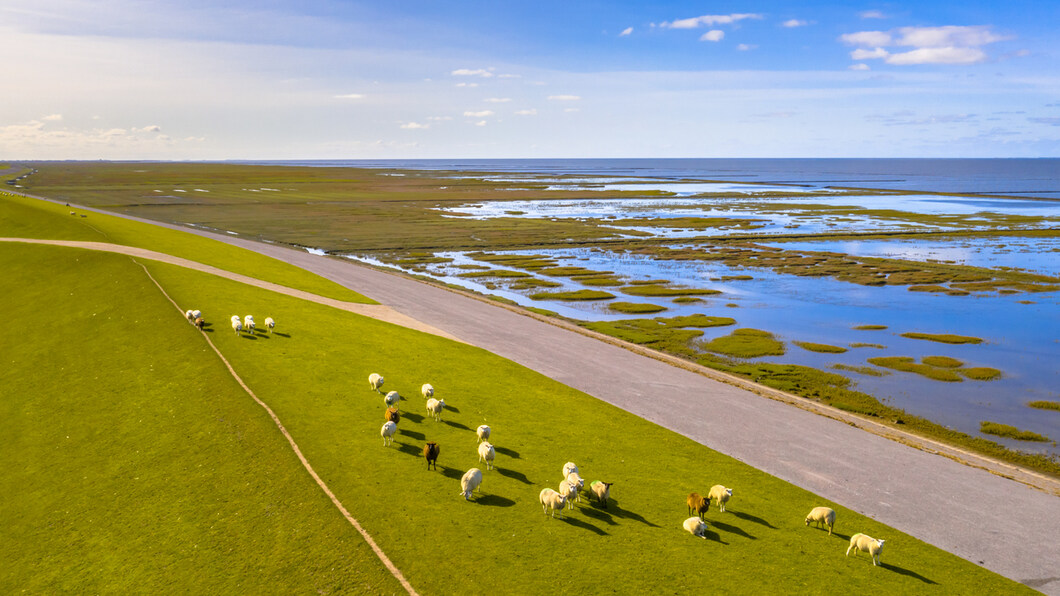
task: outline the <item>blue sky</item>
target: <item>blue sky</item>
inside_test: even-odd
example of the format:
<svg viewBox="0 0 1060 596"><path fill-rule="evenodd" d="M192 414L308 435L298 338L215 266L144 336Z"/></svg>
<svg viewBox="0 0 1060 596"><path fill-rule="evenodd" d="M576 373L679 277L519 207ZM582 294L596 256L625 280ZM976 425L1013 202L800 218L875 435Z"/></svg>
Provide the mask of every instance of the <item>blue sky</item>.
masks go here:
<svg viewBox="0 0 1060 596"><path fill-rule="evenodd" d="M226 159L582 157L1060 157L1060 2L740 2L357 2L332 0L232 2L129 0L1 0L0 49L5 57L5 91L0 107L0 159Z"/></svg>

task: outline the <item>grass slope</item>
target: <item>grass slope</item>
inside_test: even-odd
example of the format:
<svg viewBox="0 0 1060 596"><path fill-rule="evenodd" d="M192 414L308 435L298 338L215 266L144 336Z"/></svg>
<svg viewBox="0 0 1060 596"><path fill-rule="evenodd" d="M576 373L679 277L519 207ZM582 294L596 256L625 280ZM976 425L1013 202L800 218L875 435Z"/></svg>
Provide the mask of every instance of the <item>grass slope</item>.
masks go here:
<svg viewBox="0 0 1060 596"><path fill-rule="evenodd" d="M739 593L813 591L827 585L830 591L855 590L867 584L887 593L997 591L1021 591L1021 586L636 417L480 349L162 264L151 264L151 270L181 304L191 301L212 312L228 312L236 302L247 312L277 317L287 336L216 334L217 343L260 396L272 405L324 479L423 594L451 593L466 586L487 586L496 593L537 594L563 589L581 591L604 585L620 593L653 593L662 585L682 594L722 590ZM615 482L612 507L606 510L582 502L562 520L543 517L536 495L542 488L559 484L562 464L571 459L579 464L586 479ZM685 495L705 491L718 482L737 488L727 513L710 512L711 540L701 542L679 527L686 516ZM486 472L481 490L471 503L457 496L460 474L478 464L473 429L482 422L492 426L498 469ZM393 447L383 448L379 433L384 410L382 397L368 389L367 376L375 371L387 378L385 387L408 397L400 403L404 415ZM873 568L866 558L843 558L848 536L858 531L889 540L883 568ZM804 527L802 520L811 507L826 504L838 509L838 537ZM448 404L441 423L426 418L418 387L428 381ZM419 452L428 439L442 446L438 471L427 471Z"/></svg>
<svg viewBox="0 0 1060 596"><path fill-rule="evenodd" d="M0 436L0 462L0 525L5 539L0 542L0 593L302 593L306 592L397 593L402 589L307 474L266 414L243 392L194 328L186 323L129 257L57 247L0 244L0 267L5 273L0 305L7 317L5 333L19 340L0 342Z"/></svg>

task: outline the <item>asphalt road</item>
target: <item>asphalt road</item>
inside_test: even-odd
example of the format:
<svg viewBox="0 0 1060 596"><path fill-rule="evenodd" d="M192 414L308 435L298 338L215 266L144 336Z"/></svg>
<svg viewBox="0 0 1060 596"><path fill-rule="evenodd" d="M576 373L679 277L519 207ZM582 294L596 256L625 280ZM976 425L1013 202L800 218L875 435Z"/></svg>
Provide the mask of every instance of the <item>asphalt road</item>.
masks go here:
<svg viewBox="0 0 1060 596"><path fill-rule="evenodd" d="M312 255L303 251L222 234L171 226L263 253L325 276L418 320L686 436L702 444L1045 593L1060 596L1060 551L1055 542L1060 533L1060 497L1012 480L860 430L845 423L775 401L679 367L448 290L339 259ZM930 580L930 570L916 571Z"/></svg>

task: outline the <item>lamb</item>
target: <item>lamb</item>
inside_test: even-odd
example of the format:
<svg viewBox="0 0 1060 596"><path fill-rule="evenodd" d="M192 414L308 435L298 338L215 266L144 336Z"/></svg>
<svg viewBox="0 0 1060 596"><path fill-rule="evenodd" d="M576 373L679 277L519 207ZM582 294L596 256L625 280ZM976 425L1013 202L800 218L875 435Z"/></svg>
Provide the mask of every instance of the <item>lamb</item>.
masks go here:
<svg viewBox="0 0 1060 596"><path fill-rule="evenodd" d="M570 472L566 477L566 481L570 483L575 486L574 496L579 503L580 501L580 491L584 486L584 481L577 472Z"/></svg>
<svg viewBox="0 0 1060 596"><path fill-rule="evenodd" d="M192 310L188 310L184 313L189 322L193 321Z"/></svg>
<svg viewBox="0 0 1060 596"><path fill-rule="evenodd" d="M381 437L383 438L384 446L388 446L392 444L394 434L396 433L397 426L395 422L391 421L386 421L383 425L380 432Z"/></svg>
<svg viewBox="0 0 1060 596"><path fill-rule="evenodd" d="M710 498L705 498L695 492L688 494L686 501L688 508L688 512L690 515L694 513L702 519L710 507Z"/></svg>
<svg viewBox="0 0 1060 596"><path fill-rule="evenodd" d="M576 484L566 480L560 481L558 493L565 497L567 504L567 508L574 509L574 500L577 495L578 488Z"/></svg>
<svg viewBox="0 0 1060 596"><path fill-rule="evenodd" d="M246 315L244 319L244 327L248 333L253 333L255 329L255 323L254 319L252 315Z"/></svg>
<svg viewBox="0 0 1060 596"><path fill-rule="evenodd" d="M198 310L189 310L184 313L189 322L193 323L196 319L201 317L202 313Z"/></svg>
<svg viewBox="0 0 1060 596"><path fill-rule="evenodd" d="M478 447L478 451L480 462L485 462L487 466L487 470L493 469L493 464L495 457L495 450L492 444L488 442L481 442Z"/></svg>
<svg viewBox="0 0 1060 596"><path fill-rule="evenodd" d="M885 540L878 540L861 533L855 533L850 540L850 545L845 553L847 557L853 549L856 557L859 551L868 552L872 558L874 566L879 566L879 559Z"/></svg>
<svg viewBox="0 0 1060 596"><path fill-rule="evenodd" d="M476 432L479 442L486 441L490 438L491 430L489 426L485 425L481 425L477 427Z"/></svg>
<svg viewBox="0 0 1060 596"><path fill-rule="evenodd" d="M590 492L593 497L607 509L607 502L609 498L609 493L610 487L614 484L600 481L593 481L590 485Z"/></svg>
<svg viewBox="0 0 1060 596"><path fill-rule="evenodd" d="M476 468L472 468L465 473L461 479L461 492L457 494L464 496L465 500L470 500L470 497L473 491L478 488L482 480L482 473L480 469Z"/></svg>
<svg viewBox="0 0 1060 596"><path fill-rule="evenodd" d="M401 399L399 393L396 391L390 391L385 395L384 400L387 407L391 407L396 405Z"/></svg>
<svg viewBox="0 0 1060 596"><path fill-rule="evenodd" d="M816 522L816 527L820 528L822 523L828 526L829 535L832 535L833 528L835 521L835 511L827 507L816 507L805 517L805 525L809 525L811 522Z"/></svg>
<svg viewBox="0 0 1060 596"><path fill-rule="evenodd" d="M421 393L425 399L428 399L434 396L434 387L430 384L423 384L421 387Z"/></svg>
<svg viewBox="0 0 1060 596"><path fill-rule="evenodd" d="M242 323L238 316L239 315L234 315L231 320L231 324L237 336L241 334L243 327Z"/></svg>
<svg viewBox="0 0 1060 596"><path fill-rule="evenodd" d="M429 417L431 417L440 422L440 415L445 406L444 400L439 400L432 398L426 402L426 407Z"/></svg>
<svg viewBox="0 0 1060 596"><path fill-rule="evenodd" d="M385 420L393 422L396 424L400 422L400 414L397 408L393 407L389 407L384 411Z"/></svg>
<svg viewBox="0 0 1060 596"><path fill-rule="evenodd" d="M271 334L275 326L275 322L273 318L267 317L264 322L267 332Z"/></svg>
<svg viewBox="0 0 1060 596"><path fill-rule="evenodd" d="M732 495L733 489L725 487L721 485L714 485L710 490L707 498L714 501L717 503L720 512L725 512L725 505Z"/></svg>
<svg viewBox="0 0 1060 596"><path fill-rule="evenodd" d="M579 469L577 465L572 462L567 462L563 467L563 477L566 478L569 474L574 473L578 473Z"/></svg>
<svg viewBox="0 0 1060 596"><path fill-rule="evenodd" d="M368 379L370 384L371 389L377 392L381 393L380 388L384 382L384 378L380 375L376 373L370 374Z"/></svg>
<svg viewBox="0 0 1060 596"><path fill-rule="evenodd" d="M706 532L708 528L707 524L698 516L694 516L686 519L683 523L684 529L692 534L692 535L706 539Z"/></svg>
<svg viewBox="0 0 1060 596"><path fill-rule="evenodd" d="M204 329L205 322L203 318L201 317L197 317L193 323L200 331Z"/></svg>
<svg viewBox="0 0 1060 596"><path fill-rule="evenodd" d="M544 488L539 494L539 500L543 507L543 513L548 516L548 510L552 509L552 517L556 517L556 510L562 511L566 503L567 497L550 488Z"/></svg>
<svg viewBox="0 0 1060 596"><path fill-rule="evenodd" d="M434 469L437 470L437 466L436 462L440 452L440 447L434 442L428 442L424 447L423 454L427 462L427 469L430 470L433 463Z"/></svg>

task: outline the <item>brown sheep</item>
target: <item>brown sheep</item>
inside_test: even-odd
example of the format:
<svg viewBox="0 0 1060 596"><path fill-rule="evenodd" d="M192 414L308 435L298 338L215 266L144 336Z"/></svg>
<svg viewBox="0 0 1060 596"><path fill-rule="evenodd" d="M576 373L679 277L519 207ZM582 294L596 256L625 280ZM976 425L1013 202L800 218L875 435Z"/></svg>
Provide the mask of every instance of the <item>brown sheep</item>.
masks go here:
<svg viewBox="0 0 1060 596"><path fill-rule="evenodd" d="M397 408L393 407L390 407L385 410L385 418L387 421L391 421L397 424L400 419L400 414Z"/></svg>
<svg viewBox="0 0 1060 596"><path fill-rule="evenodd" d="M703 497L697 493L693 492L688 495L686 502L688 507L688 511L690 515L694 513L702 519L710 507L710 499Z"/></svg>
<svg viewBox="0 0 1060 596"><path fill-rule="evenodd" d="M427 469L430 470L433 462L435 471L437 467L436 461L440 452L440 447L434 442L428 442L424 447L423 454L427 462Z"/></svg>
<svg viewBox="0 0 1060 596"><path fill-rule="evenodd" d="M203 330L205 322L203 318L199 317L195 319L194 324L200 331Z"/></svg>

